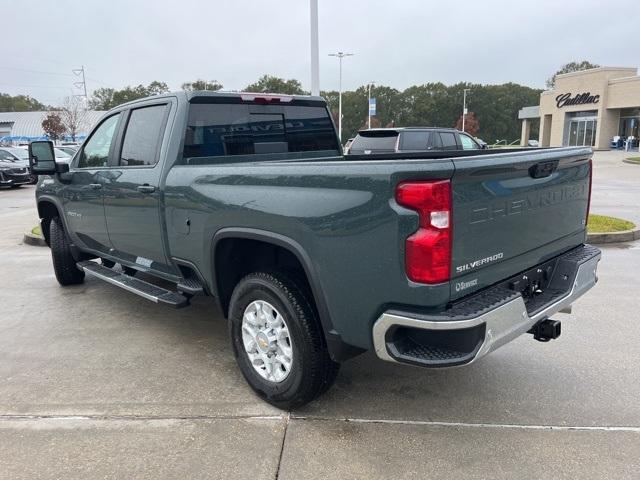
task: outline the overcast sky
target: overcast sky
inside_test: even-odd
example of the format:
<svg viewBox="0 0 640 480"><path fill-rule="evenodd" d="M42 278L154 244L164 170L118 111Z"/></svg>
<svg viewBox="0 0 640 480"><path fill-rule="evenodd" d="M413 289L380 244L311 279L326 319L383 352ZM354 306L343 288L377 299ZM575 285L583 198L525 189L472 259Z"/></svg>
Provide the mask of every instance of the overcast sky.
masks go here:
<svg viewBox="0 0 640 480"><path fill-rule="evenodd" d="M85 65L88 91L105 86L118 88L157 80L166 82L172 89L179 89L181 82L202 78L219 80L228 89L240 89L266 73L299 80L309 90L309 0L163 0L19 1L2 0L3 8L0 91L12 94L30 94L44 103L55 104L71 93L75 79L70 70ZM319 0L321 89L338 89L338 61L326 54L340 50L356 54L344 60L344 88L349 90L372 80L401 89L414 84L439 81L449 84L464 81L479 83L515 82L541 88L545 80L565 62L585 59L607 66L640 66L640 6L638 0L531 0L526 2L489 0L469 2L414 0Z"/></svg>

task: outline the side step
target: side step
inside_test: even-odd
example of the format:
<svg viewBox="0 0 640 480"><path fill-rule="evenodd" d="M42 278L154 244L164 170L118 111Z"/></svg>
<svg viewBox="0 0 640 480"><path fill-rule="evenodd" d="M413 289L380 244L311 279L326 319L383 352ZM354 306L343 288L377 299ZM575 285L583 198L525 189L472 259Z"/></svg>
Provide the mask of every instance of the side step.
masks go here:
<svg viewBox="0 0 640 480"><path fill-rule="evenodd" d="M202 284L197 279L191 278L183 278L177 285L177 289L178 291L191 296L202 294L204 291Z"/></svg>
<svg viewBox="0 0 640 480"><path fill-rule="evenodd" d="M131 292L156 303L162 303L177 308L181 308L189 305L189 299L180 293L162 288L147 282L111 269L92 261L77 262L77 267L89 275L95 277Z"/></svg>

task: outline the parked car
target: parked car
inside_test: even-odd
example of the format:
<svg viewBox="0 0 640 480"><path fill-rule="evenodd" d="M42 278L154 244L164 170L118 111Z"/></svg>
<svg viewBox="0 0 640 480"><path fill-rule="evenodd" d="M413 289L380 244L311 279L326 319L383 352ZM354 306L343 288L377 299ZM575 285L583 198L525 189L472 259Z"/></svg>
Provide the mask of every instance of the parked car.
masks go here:
<svg viewBox="0 0 640 480"><path fill-rule="evenodd" d="M77 151L77 147L70 146L66 146L62 145L64 146L57 146L56 149L63 152L72 157Z"/></svg>
<svg viewBox="0 0 640 480"><path fill-rule="evenodd" d="M348 154L350 150L351 145L353 142L354 138L352 137L353 138L348 138L348 139L345 143L343 149L344 154Z"/></svg>
<svg viewBox="0 0 640 480"><path fill-rule="evenodd" d="M404 152L415 152L429 150L443 150L447 151L468 150L479 150L484 148L473 137L456 129L431 127L403 127L399 128L384 128L360 130L349 147L349 154L399 153Z"/></svg>
<svg viewBox="0 0 640 480"><path fill-rule="evenodd" d="M458 131L439 129L383 130L372 137L391 144L390 154L343 155L325 101L318 97L209 92L178 92L130 102L107 112L69 164L56 164L51 142L33 142L30 146L34 172L52 176L39 182L35 198L44 237L51 250L55 275L62 286L82 283L87 274L160 304L186 308L194 294L215 296L228 322L232 348L240 370L251 387L270 404L286 409L303 405L326 391L335 379L341 362L370 349L383 360L431 368L467 365L526 332L543 342L559 337L560 321L550 319L594 286L600 250L585 243L591 184L591 148L580 147L537 150L519 149L458 151L459 146L475 144ZM396 153L393 143L402 133L422 133L424 145L411 136L415 150L431 146L453 146L457 149ZM72 309L75 295L63 299ZM146 273L145 280L134 277L137 271Z"/></svg>
<svg viewBox="0 0 640 480"><path fill-rule="evenodd" d="M37 175L30 174L28 151L24 149L16 147L0 147L0 162L3 162L0 166L5 173L0 176L5 178L0 178L0 184L15 186L19 186L25 183L29 183L33 184L37 182ZM26 170L28 181L24 182L23 176Z"/></svg>
<svg viewBox="0 0 640 480"><path fill-rule="evenodd" d="M69 163L73 155L68 153L64 150L59 147L55 147L54 149L56 160L57 162L64 163Z"/></svg>

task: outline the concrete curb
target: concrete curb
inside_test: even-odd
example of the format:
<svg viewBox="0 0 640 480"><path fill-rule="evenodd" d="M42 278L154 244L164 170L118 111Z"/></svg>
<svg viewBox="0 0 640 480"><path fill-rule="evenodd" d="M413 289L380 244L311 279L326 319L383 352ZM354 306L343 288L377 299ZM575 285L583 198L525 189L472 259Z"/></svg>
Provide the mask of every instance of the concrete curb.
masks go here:
<svg viewBox="0 0 640 480"><path fill-rule="evenodd" d="M45 241L43 237L38 235L36 235L30 232L26 232L23 237L23 243L34 246L47 246Z"/></svg>
<svg viewBox="0 0 640 480"><path fill-rule="evenodd" d="M640 239L640 227L635 229L617 232L603 233L589 233L587 237L587 242L591 244L601 244L614 243L629 242Z"/></svg>

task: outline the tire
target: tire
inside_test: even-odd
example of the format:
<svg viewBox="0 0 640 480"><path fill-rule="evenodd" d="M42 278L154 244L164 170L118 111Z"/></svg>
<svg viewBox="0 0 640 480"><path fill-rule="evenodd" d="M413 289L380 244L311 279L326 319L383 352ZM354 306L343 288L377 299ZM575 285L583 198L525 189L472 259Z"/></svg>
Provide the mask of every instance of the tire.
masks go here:
<svg viewBox="0 0 640 480"><path fill-rule="evenodd" d="M64 286L80 284L84 282L85 273L76 267L76 261L72 255L70 247L71 243L64 229L61 221L59 217L55 217L51 220L50 227L50 245L55 275L60 285Z"/></svg>
<svg viewBox="0 0 640 480"><path fill-rule="evenodd" d="M247 275L236 286L231 297L229 313L229 326L232 345L236 360L243 375L253 390L267 402L281 409L290 409L299 407L313 400L329 389L337 375L340 364L332 361L329 355L318 317L308 297L298 283L279 272L258 272ZM263 365L254 367L243 339L243 319L248 311L250 318L254 311L269 312L269 306L276 321L282 320L284 328L278 331L287 331L287 341L278 340L275 352L269 352L267 358L288 358L285 353L289 345L291 353L288 373L284 373L286 360L271 370L266 368L266 363L257 358L257 363ZM265 341L256 340L251 344L255 346L254 360L262 353L258 343L265 347ZM265 378L269 371L281 376L285 375L284 379ZM252 338L246 329L248 322L245 322L245 338ZM262 304L262 310L255 310L257 304ZM259 323L259 317L254 315L254 319Z"/></svg>

